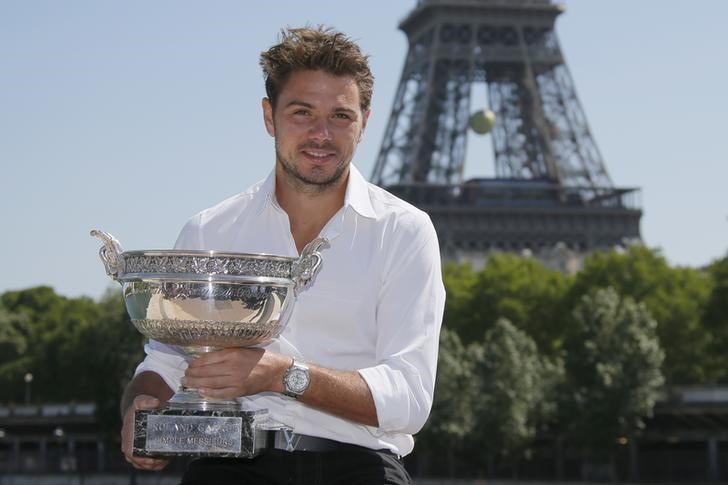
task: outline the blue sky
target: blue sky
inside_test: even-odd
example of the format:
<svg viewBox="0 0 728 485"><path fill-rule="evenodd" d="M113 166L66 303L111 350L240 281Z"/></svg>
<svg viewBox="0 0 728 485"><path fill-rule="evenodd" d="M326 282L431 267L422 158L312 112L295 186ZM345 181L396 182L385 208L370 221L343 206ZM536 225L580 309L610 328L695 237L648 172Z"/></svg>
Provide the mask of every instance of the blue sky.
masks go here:
<svg viewBox="0 0 728 485"><path fill-rule="evenodd" d="M2 219L0 292L47 283L64 295L98 297L110 284L97 257L98 243L87 235L96 226L115 234L127 249L170 248L186 218L266 176L274 161L272 141L265 132L259 105L264 91L256 56L275 41L280 27L322 23L349 33L369 53L376 80L372 117L354 162L369 177L388 117L407 48L406 36L397 29L398 22L414 7L415 0L360 2L313 0L281 0L264 4L240 1L140 0L114 1L0 0L0 215ZM726 254L728 247L728 147L726 131L728 60L728 2L721 0L571 0L557 22L557 32L586 115L610 174L617 185L642 187L642 236L648 246L660 248L672 264L700 266ZM493 175L488 139L474 139L470 145L466 170L469 176Z"/></svg>

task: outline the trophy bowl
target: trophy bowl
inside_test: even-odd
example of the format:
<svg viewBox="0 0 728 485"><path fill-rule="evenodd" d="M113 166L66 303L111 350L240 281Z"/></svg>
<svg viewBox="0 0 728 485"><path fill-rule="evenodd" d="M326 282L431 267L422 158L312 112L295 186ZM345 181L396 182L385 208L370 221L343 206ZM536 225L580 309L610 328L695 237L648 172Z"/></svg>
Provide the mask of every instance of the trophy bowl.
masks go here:
<svg viewBox="0 0 728 485"><path fill-rule="evenodd" d="M278 336L287 325L297 293L313 280L321 264L319 249L328 242L322 238L314 240L306 246L298 258L271 255L208 251L162 250L123 251L118 241L108 233L92 229L91 234L103 242L99 254L108 275L121 284L126 309L135 328L148 338L180 348L191 358L203 353L231 347L249 347L263 344ZM138 411L136 420L141 444L134 453L144 456L186 455L207 456L249 456L252 452L230 452L226 439L219 439L218 451L205 447L212 438L199 435L199 429L219 430L225 427L204 418L242 416L252 427L265 413L242 412L237 401L204 398L194 389L180 386L165 408L156 412ZM194 434L182 438L170 436L170 430L184 429L183 417L196 417ZM178 442L185 440L200 441L204 449L186 447ZM160 436L149 436L154 429L160 432ZM160 445L147 446L151 442L165 442ZM251 440L255 430L247 430Z"/></svg>

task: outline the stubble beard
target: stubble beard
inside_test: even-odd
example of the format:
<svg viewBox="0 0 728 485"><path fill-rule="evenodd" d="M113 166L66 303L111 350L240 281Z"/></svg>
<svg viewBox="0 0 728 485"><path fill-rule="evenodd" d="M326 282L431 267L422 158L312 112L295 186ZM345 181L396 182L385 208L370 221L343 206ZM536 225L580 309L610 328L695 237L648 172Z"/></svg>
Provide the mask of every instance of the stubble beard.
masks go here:
<svg viewBox="0 0 728 485"><path fill-rule="evenodd" d="M340 161L331 175L324 179L315 178L302 173L283 155L279 149L277 139L275 145L276 159L278 164L286 174L289 181L295 189L303 193L315 194L327 192L335 186L341 179L349 166L349 162L345 161ZM325 148L323 147L314 147L313 145L308 148ZM307 147L298 147L299 150Z"/></svg>

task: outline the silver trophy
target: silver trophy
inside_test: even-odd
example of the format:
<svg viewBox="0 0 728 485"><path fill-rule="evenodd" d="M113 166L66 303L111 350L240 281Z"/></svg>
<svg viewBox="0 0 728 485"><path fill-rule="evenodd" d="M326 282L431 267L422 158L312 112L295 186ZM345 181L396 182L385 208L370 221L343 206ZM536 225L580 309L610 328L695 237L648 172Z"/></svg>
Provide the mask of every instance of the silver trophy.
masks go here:
<svg viewBox="0 0 728 485"><path fill-rule="evenodd" d="M322 262L319 250L328 243L324 238L315 239L305 247L299 258L270 255L201 251L166 250L124 251L112 235L99 230L92 230L90 234L104 241L99 253L108 275L121 284L126 308L135 327L146 337L181 348L190 357L228 347L250 347L265 343L277 337L286 326L297 294L314 279ZM267 411L245 411L236 400L217 400L202 397L196 390L181 386L164 408L135 412L134 454L140 456L180 456L253 457L266 447L269 430L277 427L267 416Z"/></svg>

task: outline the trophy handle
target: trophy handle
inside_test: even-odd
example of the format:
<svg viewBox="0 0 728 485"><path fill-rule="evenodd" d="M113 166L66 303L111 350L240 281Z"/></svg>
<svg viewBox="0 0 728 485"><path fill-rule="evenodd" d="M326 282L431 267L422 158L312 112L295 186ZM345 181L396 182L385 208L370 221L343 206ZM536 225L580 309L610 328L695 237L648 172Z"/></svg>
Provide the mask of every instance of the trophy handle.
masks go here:
<svg viewBox="0 0 728 485"><path fill-rule="evenodd" d="M105 267L106 273L111 277L116 280L123 263L123 257L121 254L123 251L119 242L110 234L100 230L95 229L90 232L91 236L96 237L102 240L103 244L99 251L99 255Z"/></svg>
<svg viewBox="0 0 728 485"><path fill-rule="evenodd" d="M294 282L294 294L297 296L300 290L306 287L314 278L319 271L322 260L319 250L323 247L328 245L328 240L325 238L316 238L307 244L304 248L299 258L293 264L291 270L292 278Z"/></svg>

